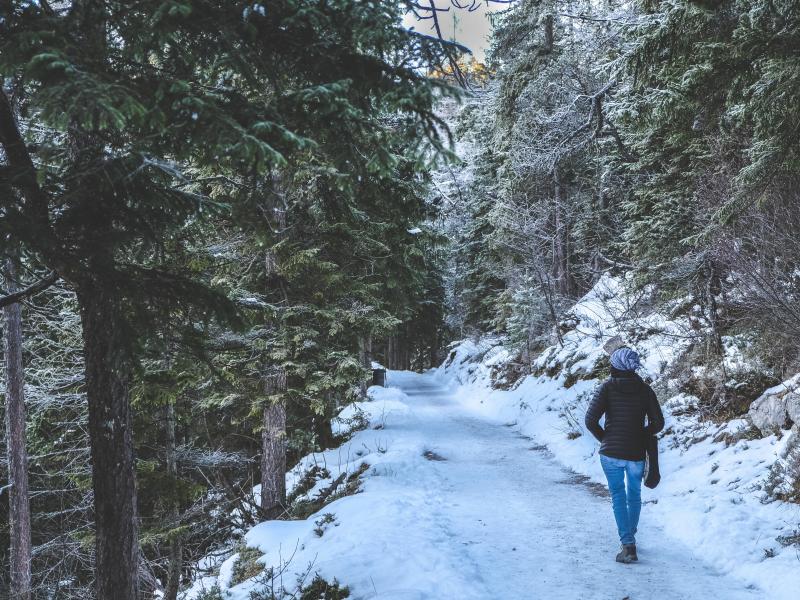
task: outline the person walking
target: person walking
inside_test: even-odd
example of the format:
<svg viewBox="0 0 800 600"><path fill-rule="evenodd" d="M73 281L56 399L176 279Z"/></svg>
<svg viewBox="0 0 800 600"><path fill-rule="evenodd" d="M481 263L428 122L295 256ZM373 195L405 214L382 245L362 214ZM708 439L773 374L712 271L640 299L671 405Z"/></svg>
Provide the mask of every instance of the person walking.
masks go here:
<svg viewBox="0 0 800 600"><path fill-rule="evenodd" d="M600 453L600 462L607 479L615 518L622 548L615 561L627 564L638 560L635 537L637 530L641 508L641 486L645 468L645 461L649 439L664 428L664 418L653 389L635 372L640 366L640 357L634 350L622 347L611 353L611 376L596 390L585 417L586 428L601 442ZM605 416L604 426L600 426L600 418Z"/></svg>

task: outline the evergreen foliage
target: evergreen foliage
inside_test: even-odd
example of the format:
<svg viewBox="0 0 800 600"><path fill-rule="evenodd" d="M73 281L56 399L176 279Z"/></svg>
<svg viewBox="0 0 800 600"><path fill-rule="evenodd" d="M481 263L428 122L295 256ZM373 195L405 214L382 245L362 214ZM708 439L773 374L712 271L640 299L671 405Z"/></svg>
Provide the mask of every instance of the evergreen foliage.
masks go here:
<svg viewBox="0 0 800 600"><path fill-rule="evenodd" d="M488 332L503 335L525 360L575 322L563 310L606 272L628 273L647 301L678 297L677 310L692 310L707 361L719 361L723 334L740 332L769 341L764 362L778 371L797 371L800 354L798 205L800 109L800 4L791 0L565 0L517 0L495 15L493 41L485 66L456 56L459 46L403 28L403 16L425 8L407 0L275 0L268 3L220 0L66 1L0 2L0 258L19 257L23 312L36 598L120 598L157 591L174 600L205 555L225 547L245 527L265 518L294 518L314 506L262 505L252 491L263 479L267 442L284 453L271 474L279 480L299 456L336 445L330 421L345 404L363 398L373 360L393 369L434 367L449 339ZM298 595L347 597L347 589L315 577ZM255 573L252 551L237 576ZM0 539L7 548L9 530L3 521ZM450 86L453 80L470 87L464 94Z"/></svg>
<svg viewBox="0 0 800 600"><path fill-rule="evenodd" d="M796 353L797 347L781 323L797 321L784 308L796 292L797 245L789 231L796 221L798 90L796 51L800 12L795 2L763 2L758 0L605 2L521 0L496 17L487 87L460 112L459 140L466 163L453 178L468 195L447 217L463 236L454 253L456 267L449 272L448 287L459 291L466 307L460 323L508 335L523 351L538 334L550 335L557 341L563 308L606 271L632 273L634 285L653 285L660 296L689 298L698 304L710 354L721 352L721 333L737 328L769 325Z"/></svg>
<svg viewBox="0 0 800 600"><path fill-rule="evenodd" d="M179 570L221 542L242 523L224 522L236 507L242 519L256 519L257 508L245 498L255 479L260 413L268 402L287 403L294 455L331 443L329 421L336 408L358 396L366 374L358 343L364 338L382 339L422 318L437 331L437 278L426 252L433 238L409 234L430 215L424 199L426 165L437 155L447 153L434 103L452 91L444 81L426 78L425 67L438 67L446 56L440 43L400 27L403 3L344 0L321 3L291 0L268 3L169 1L136 3L84 0L68 3L3 3L0 7L0 71L6 79L0 115L1 183L6 201L0 222L3 252L23 246L30 265L52 268L72 291L72 319L80 313L82 333L69 349L84 358L69 374L80 382L79 368L86 368L86 381L75 390L77 400L88 398L88 428L75 433L81 442L92 441L94 524L84 495L80 511L46 527L47 535L82 536L79 568L47 569L55 555L44 552L35 568L40 593L85 598L93 577L99 597L131 598L165 584L176 564ZM288 375L289 387L279 397L264 391L264 374L277 367ZM139 544L153 572L140 579ZM51 471L69 448L60 446L44 469ZM429 353L438 339L409 341Z"/></svg>

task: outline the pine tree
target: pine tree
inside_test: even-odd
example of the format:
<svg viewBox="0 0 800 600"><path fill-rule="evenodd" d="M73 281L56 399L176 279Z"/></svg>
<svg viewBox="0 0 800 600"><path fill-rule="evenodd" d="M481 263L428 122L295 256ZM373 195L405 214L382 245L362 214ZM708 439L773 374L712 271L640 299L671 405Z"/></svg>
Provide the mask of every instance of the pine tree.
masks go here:
<svg viewBox="0 0 800 600"><path fill-rule="evenodd" d="M468 137L474 140L469 165L472 179L468 190L467 215L460 240L458 274L469 321L480 330L507 331L514 306L517 285L523 285L520 272L534 278L546 317L554 327L562 307L589 288L602 269L614 264L620 253L621 216L618 207L626 183L616 176L619 163L631 159L609 110L619 85L604 65L605 55L620 51L618 38L608 35L603 9L579 0L567 3L531 0L516 3L497 18L489 60L494 75L486 93L463 112Z"/></svg>
<svg viewBox="0 0 800 600"><path fill-rule="evenodd" d="M797 46L800 14L795 3L733 0L719 2L639 3L645 18L630 32L631 48L628 64L634 83L630 96L618 108L640 160L630 166L641 183L624 210L630 222L626 240L632 254L659 267L687 254L697 256L697 269L703 270L707 261L699 257L718 224L734 219L755 202L764 202L781 188L788 170L796 163L797 145L793 142L800 86L792 57Z"/></svg>
<svg viewBox="0 0 800 600"><path fill-rule="evenodd" d="M169 268L163 252L168 242L180 243L188 227L227 207L209 199L202 185L193 181L193 173L213 169L215 176L236 182L226 193L236 215L248 215L254 200L240 188L247 178L260 177L311 149L337 142L340 149L358 135L374 140L371 168L386 168L394 162L380 131L371 136L376 111L399 111L413 140L437 139L432 105L435 90L412 65L441 54L438 45L399 28L399 6L345 0L311 7L298 0L285 0L265 6L248 3L145 2L132 7L128 3L82 0L57 9L44 2L2 7L1 70L20 78L27 91L22 128L17 127L6 94L0 95L0 140L9 162L2 172L3 182L19 191L23 200L5 213L2 226L14 244L23 244L76 290L82 320L92 454L96 526L97 594L99 598L136 599L139 559L130 393L141 342L177 313L202 321L208 313L235 325L237 311L224 292ZM317 250L291 248L290 270L301 271ZM327 355L327 364L347 368L335 353ZM330 173L337 186L347 182L343 173ZM325 272L326 262L304 273Z"/></svg>

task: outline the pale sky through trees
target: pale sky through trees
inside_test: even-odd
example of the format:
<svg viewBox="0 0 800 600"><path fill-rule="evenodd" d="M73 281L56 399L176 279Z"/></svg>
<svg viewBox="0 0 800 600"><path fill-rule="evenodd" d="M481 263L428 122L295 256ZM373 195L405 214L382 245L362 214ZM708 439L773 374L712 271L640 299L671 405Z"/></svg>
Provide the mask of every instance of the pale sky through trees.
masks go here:
<svg viewBox="0 0 800 600"><path fill-rule="evenodd" d="M502 4L493 5L481 2L475 11L471 12L465 9L458 9L452 6L450 0L436 0L437 7L442 8L450 7L449 12L439 12L439 18L443 34L446 39L452 39L470 48L478 61L482 62L489 43L489 36L491 28L489 14L508 8ZM410 13L405 20L406 25L426 34L434 34L433 24L432 20L419 20Z"/></svg>

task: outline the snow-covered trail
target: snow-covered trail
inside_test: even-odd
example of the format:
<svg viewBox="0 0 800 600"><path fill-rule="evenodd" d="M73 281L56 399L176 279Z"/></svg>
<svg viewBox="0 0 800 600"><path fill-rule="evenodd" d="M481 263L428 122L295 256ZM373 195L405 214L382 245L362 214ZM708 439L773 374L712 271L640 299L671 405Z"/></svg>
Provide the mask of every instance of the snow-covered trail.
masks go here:
<svg viewBox="0 0 800 600"><path fill-rule="evenodd" d="M413 466L414 478L404 472L390 488L381 490L395 495L391 514L377 514L364 525L380 538L383 553L361 575L368 576L374 592L365 597L407 599L514 599L667 600L764 598L764 594L715 572L692 554L691 550L666 537L644 507L638 536L640 563L626 566L613 562L618 543L609 500L597 489L585 485L553 460L547 451L501 424L471 414L431 376L392 371L388 385L400 388L408 397L408 413L386 431L392 445L411 447L422 445L429 453ZM396 564L396 572L387 576L381 563Z"/></svg>

